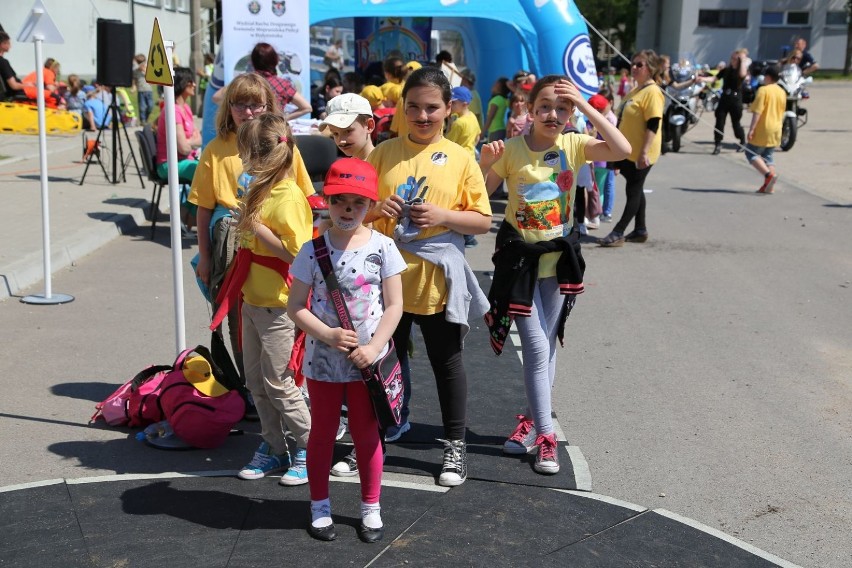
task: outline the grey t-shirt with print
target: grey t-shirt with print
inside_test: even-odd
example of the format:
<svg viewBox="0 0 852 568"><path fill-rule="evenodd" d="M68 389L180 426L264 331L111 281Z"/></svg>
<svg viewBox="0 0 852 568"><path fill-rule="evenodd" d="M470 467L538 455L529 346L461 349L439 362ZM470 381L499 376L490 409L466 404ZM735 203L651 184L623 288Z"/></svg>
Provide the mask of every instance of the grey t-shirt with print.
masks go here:
<svg viewBox="0 0 852 568"><path fill-rule="evenodd" d="M377 328L383 313L382 279L401 273L407 266L393 240L373 230L367 245L351 250L334 249L326 236L325 240L333 267L361 345L367 344ZM307 242L301 249L290 268L290 275L312 287L311 312L331 328L342 327L315 255L313 242ZM308 335L303 370L306 377L316 380L331 382L348 382L361 380L360 372L344 353ZM388 350L386 345L380 356Z"/></svg>

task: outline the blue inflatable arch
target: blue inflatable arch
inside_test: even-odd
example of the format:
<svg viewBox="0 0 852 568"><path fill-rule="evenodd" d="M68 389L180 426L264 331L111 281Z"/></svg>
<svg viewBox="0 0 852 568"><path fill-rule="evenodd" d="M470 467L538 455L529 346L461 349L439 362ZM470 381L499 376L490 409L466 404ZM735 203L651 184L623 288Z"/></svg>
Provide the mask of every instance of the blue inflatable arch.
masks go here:
<svg viewBox="0 0 852 568"><path fill-rule="evenodd" d="M466 62L478 77L476 87L484 101L488 100L493 82L500 76L512 76L518 69L526 69L539 76L553 73L568 75L587 98L597 92L598 82L588 30L573 0L310 0L309 23L313 26L344 18L393 16L408 17L433 17L432 29L454 30L460 33L464 41ZM204 102L204 143L215 136L212 110L215 106L210 99L218 85L215 76Z"/></svg>

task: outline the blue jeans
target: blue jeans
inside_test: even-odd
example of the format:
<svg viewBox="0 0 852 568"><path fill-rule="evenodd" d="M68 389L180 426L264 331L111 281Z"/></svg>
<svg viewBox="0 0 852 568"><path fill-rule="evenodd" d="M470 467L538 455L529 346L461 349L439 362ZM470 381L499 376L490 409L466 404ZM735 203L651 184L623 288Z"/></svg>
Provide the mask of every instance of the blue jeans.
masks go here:
<svg viewBox="0 0 852 568"><path fill-rule="evenodd" d="M153 95L152 91L138 91L138 96L139 116L141 121L143 124L147 123L148 119L153 108Z"/></svg>
<svg viewBox="0 0 852 568"><path fill-rule="evenodd" d="M615 197L615 174L613 170L607 168L595 167L595 179L601 194L602 208L602 214L608 216L612 215Z"/></svg>

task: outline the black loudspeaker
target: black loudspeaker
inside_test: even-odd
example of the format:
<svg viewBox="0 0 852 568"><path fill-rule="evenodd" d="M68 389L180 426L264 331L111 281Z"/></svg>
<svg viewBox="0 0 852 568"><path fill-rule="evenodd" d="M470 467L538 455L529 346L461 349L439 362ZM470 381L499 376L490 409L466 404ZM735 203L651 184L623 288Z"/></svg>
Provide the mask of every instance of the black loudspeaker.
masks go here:
<svg viewBox="0 0 852 568"><path fill-rule="evenodd" d="M134 38L134 28L132 24L124 23L118 20L97 19L97 82L103 85L128 87L132 86L132 69L135 43Z"/></svg>

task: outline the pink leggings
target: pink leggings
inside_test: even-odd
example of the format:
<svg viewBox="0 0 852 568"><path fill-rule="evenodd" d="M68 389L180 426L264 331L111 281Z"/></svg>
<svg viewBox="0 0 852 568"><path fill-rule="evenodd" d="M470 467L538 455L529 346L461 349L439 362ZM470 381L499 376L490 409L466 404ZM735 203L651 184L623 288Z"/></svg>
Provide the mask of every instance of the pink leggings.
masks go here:
<svg viewBox="0 0 852 568"><path fill-rule="evenodd" d="M378 424L366 386L360 381L337 383L306 379L311 403L311 429L307 449L307 465L311 499L315 501L329 498L329 478L336 435L339 424L341 408L345 394L348 410L348 426L355 446L358 470L361 484L362 501L369 504L378 503L380 498L383 460Z"/></svg>

